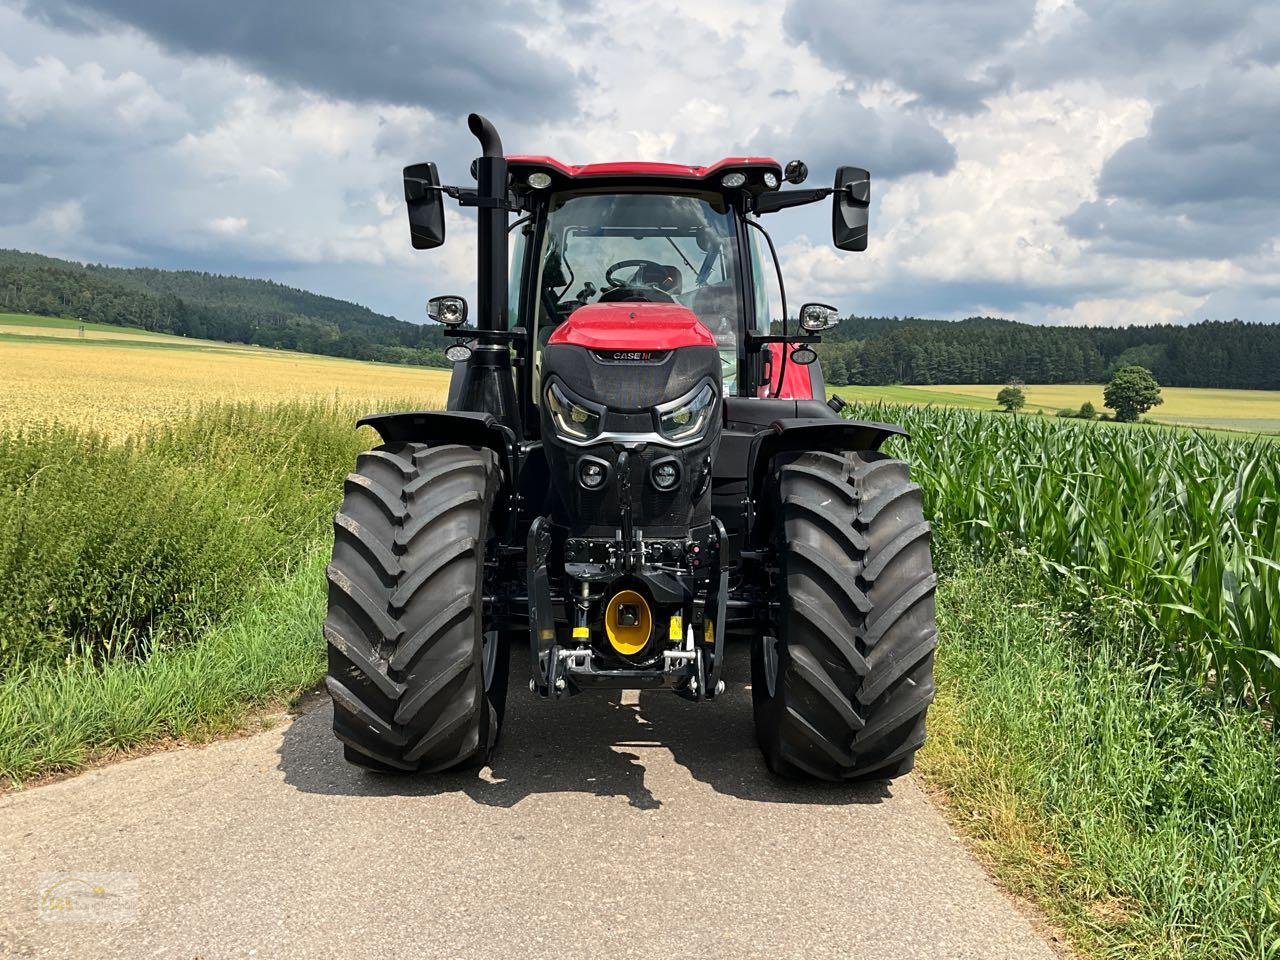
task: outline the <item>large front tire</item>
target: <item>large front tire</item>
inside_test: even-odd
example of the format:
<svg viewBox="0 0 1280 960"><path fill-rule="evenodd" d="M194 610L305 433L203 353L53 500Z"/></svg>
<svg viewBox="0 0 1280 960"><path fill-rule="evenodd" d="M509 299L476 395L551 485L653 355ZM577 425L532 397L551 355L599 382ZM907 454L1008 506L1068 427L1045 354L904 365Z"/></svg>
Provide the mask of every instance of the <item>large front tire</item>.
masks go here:
<svg viewBox="0 0 1280 960"><path fill-rule="evenodd" d="M500 486L500 467L493 451L453 445L430 448L420 443L384 444L359 456L357 470L346 478L344 502L335 519L335 544L328 572L328 611L324 626L329 666L326 684L334 702L334 730L349 761L379 772L439 771L484 761L496 740L506 695L507 675L503 635L483 623L483 588L487 545L492 535L490 515Z"/></svg>
<svg viewBox="0 0 1280 960"><path fill-rule="evenodd" d="M781 776L830 780L888 779L908 772L924 739L926 710L934 695L933 658L937 637L928 523L924 520L919 488L910 482L905 463L873 451L842 456L811 451L781 465L774 477L777 624L774 633L755 643L752 660L754 713L758 738L769 767Z"/></svg>

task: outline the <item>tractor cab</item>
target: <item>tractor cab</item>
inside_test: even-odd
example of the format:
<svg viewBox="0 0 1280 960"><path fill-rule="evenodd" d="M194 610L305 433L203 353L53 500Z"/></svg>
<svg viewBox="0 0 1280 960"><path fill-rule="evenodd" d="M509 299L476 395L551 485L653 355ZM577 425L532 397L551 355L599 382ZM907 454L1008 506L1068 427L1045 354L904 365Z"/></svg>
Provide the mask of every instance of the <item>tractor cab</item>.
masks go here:
<svg viewBox="0 0 1280 960"><path fill-rule="evenodd" d="M553 701L597 689L665 688L691 701L713 701L726 690L723 670L730 639L750 643L756 732L771 768L784 775L832 779L897 774L909 769L932 692L933 607L927 524L904 464L878 452L897 426L843 418L837 398L827 403L814 345L837 317L833 307L807 302L792 325L777 255L761 219L789 207L830 200L834 246L851 251L866 249L869 173L841 166L831 187L783 189L807 179L804 163L734 156L704 167L647 162L568 165L548 156L506 155L492 123L474 114L468 121L481 146L472 187L441 185L434 164L415 164L403 172L411 241L420 250L443 244L445 197L478 212L475 311L462 296L433 297L427 313L446 327L454 369L447 409L366 416L385 443L362 457L336 521L327 634L336 731L352 761L384 772L446 769L487 757L502 719L510 646L528 646L531 692Z"/></svg>
<svg viewBox="0 0 1280 960"><path fill-rule="evenodd" d="M837 321L836 309L816 303L801 307L799 329L790 329L786 291L774 247L761 221L762 215L832 197L833 241L843 250L865 250L870 174L858 167L840 167L834 188L782 190L783 182L802 183L808 168L797 160L783 166L768 156L729 157L707 166L644 162L570 165L545 155L515 155L500 157L504 192L501 223L511 233L502 263L506 289L500 306L493 293L492 328L520 334L506 339L523 355L517 358L517 399L526 431L536 427L544 347L553 333L581 307L593 304L673 303L690 311L713 333L719 354L725 396L803 400L824 399L824 385L812 346L821 330ZM482 207L482 222L495 214L461 188L441 187L433 163L406 167L405 182L414 246L427 249L444 242L443 195ZM781 316L774 320L769 286L775 287ZM490 257L489 271L496 274L498 266Z"/></svg>
<svg viewBox="0 0 1280 960"><path fill-rule="evenodd" d="M517 184L531 215L516 231L511 278L517 324L534 329L535 372L540 369L540 351L553 331L582 306L599 303L629 304L652 303L676 304L690 311L713 335L721 358L721 377L726 392L736 396L761 374L748 368L753 359L749 334L768 335L770 310L760 233L744 228L736 195L717 184L716 171L734 172L761 185L767 174L775 184L782 171L775 162L761 157L724 161L707 168L662 164L603 164L572 168L546 157L513 157L508 160L513 184ZM520 298L520 287L528 287L528 299Z"/></svg>

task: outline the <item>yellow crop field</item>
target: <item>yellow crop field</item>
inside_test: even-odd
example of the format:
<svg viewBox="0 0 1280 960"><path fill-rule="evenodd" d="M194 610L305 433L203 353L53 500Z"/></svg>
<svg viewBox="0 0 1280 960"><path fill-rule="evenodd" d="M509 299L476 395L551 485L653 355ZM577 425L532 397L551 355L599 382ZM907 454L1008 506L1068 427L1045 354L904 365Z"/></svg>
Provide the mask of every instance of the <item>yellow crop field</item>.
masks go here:
<svg viewBox="0 0 1280 960"><path fill-rule="evenodd" d="M1280 433L1280 391L1163 387L1163 403L1151 411L1147 418L1160 423L1255 433ZM996 409L995 397L1003 385L960 385L860 386L838 387L833 390L846 399L924 405L954 406L975 409ZM1040 411L1052 416L1060 409L1077 409L1086 401L1093 403L1099 413L1105 413L1102 384L1032 384L1024 386L1027 401L1024 412L1033 413Z"/></svg>
<svg viewBox="0 0 1280 960"><path fill-rule="evenodd" d="M272 402L296 399L334 399L367 405L370 411L410 405L423 408L443 407L450 373L444 370L370 363L253 347L190 340L143 331L87 325L83 337L74 322L0 315L0 426L53 421L95 428L120 439L142 426L170 418L212 401Z"/></svg>

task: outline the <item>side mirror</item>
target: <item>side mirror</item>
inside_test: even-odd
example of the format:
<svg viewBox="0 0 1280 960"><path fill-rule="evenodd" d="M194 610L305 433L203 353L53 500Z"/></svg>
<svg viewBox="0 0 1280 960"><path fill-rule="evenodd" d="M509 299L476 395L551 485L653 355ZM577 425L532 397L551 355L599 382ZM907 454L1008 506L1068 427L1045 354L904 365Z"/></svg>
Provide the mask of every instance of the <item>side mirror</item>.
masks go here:
<svg viewBox="0 0 1280 960"><path fill-rule="evenodd" d="M836 307L819 303L806 303L800 308L799 322L802 329L807 332L814 333L828 329L838 324L840 319Z"/></svg>
<svg viewBox="0 0 1280 960"><path fill-rule="evenodd" d="M449 327L458 327L466 322L468 311L467 303L464 297L450 295L433 297L427 301L427 312L429 319Z"/></svg>
<svg viewBox="0 0 1280 960"><path fill-rule="evenodd" d="M849 251L863 251L867 248L868 220L870 197L870 175L867 170L857 167L839 167L836 173L833 197L832 222L833 243L839 249Z"/></svg>
<svg viewBox="0 0 1280 960"><path fill-rule="evenodd" d="M434 163L426 162L405 167L403 173L404 191L409 220L412 245L414 249L430 249L443 245L445 238L444 205L437 168Z"/></svg>

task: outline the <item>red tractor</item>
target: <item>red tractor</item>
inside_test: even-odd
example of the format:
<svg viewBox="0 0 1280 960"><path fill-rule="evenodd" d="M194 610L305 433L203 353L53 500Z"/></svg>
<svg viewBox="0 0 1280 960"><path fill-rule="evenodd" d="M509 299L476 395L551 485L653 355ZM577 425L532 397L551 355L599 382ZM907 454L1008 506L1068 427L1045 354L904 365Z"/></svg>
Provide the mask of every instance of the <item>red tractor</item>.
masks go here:
<svg viewBox="0 0 1280 960"><path fill-rule="evenodd" d="M435 297L427 309L455 340L447 352L454 365L447 409L366 416L384 444L360 456L336 521L325 630L336 733L350 762L381 772L439 771L485 761L498 738L507 692L510 643L528 644L534 694L553 700L597 690L664 687L691 701L710 701L722 694L726 643L750 643L755 728L765 759L776 774L830 780L886 779L911 770L934 691L935 581L920 494L903 462L878 451L897 426L844 419L825 392L813 345L837 317L833 307L805 304L796 334L771 322L766 271L781 273L762 216L831 197L834 246L842 250L866 249L869 196L868 171L842 166L830 188L781 190L782 181L804 182L804 164L735 156L705 167L655 163L564 164L547 156L505 156L493 124L474 114L468 121L483 153L472 165L475 187L441 186L434 163L406 167L404 180L413 247L425 250L443 244L445 196L478 213L478 287L473 326L463 297Z"/></svg>

